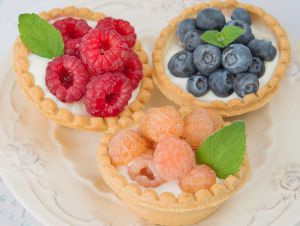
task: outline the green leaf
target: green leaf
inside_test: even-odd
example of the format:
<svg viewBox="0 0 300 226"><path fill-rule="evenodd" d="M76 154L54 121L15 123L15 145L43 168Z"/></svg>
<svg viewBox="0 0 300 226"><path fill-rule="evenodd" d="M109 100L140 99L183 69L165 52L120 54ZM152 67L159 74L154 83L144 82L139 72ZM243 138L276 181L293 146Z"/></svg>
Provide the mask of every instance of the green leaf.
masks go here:
<svg viewBox="0 0 300 226"><path fill-rule="evenodd" d="M234 41L238 38L243 34L245 33L245 30L237 26L226 26L222 29L221 33L223 33L225 37L225 41L224 42L226 46L233 42Z"/></svg>
<svg viewBox="0 0 300 226"><path fill-rule="evenodd" d="M198 164L205 164L212 168L216 173L219 178L223 179L238 172L244 160L244 156L246 147L246 140L245 123L242 121L238 121L232 123L232 124L223 128L208 138L199 148L196 153L196 159Z"/></svg>
<svg viewBox="0 0 300 226"><path fill-rule="evenodd" d="M221 32L220 32L216 30L207 31L199 37L207 43L217 46L221 48L224 48L241 36L241 35L245 33L245 30L239 27L235 26L225 26L222 30Z"/></svg>
<svg viewBox="0 0 300 226"><path fill-rule="evenodd" d="M207 31L199 37L201 38L201 39L207 43L217 46L221 48L222 48L224 47L224 43L218 40L220 37L221 33L219 31L215 30L210 30L212 31Z"/></svg>
<svg viewBox="0 0 300 226"><path fill-rule="evenodd" d="M64 55L64 44L63 39L59 31L53 26L46 21L41 18L36 14L21 14L19 17L19 22L18 26L21 40L31 51L33 53L38 55L42 57L48 58L50 59L54 57Z"/></svg>

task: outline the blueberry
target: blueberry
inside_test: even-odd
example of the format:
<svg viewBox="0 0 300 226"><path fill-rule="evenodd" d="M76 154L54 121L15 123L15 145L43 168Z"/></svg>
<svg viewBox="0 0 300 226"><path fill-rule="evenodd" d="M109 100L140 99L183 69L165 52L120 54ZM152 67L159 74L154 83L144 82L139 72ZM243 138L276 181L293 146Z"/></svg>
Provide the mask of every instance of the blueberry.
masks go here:
<svg viewBox="0 0 300 226"><path fill-rule="evenodd" d="M187 91L194 95L194 96L199 97L200 97L206 94L209 90L208 82L208 78L207 77L200 74L196 74L198 75L194 75L189 78L187 84Z"/></svg>
<svg viewBox="0 0 300 226"><path fill-rule="evenodd" d="M185 34L183 39L183 43L184 47L187 51L194 51L198 45L199 45L204 43L200 38L203 32L196 30L192 31L190 31Z"/></svg>
<svg viewBox="0 0 300 226"><path fill-rule="evenodd" d="M254 56L258 57L266 61L272 61L275 57L277 53L277 51L275 47L273 45L271 41L268 41L255 39L250 42L249 42L248 46Z"/></svg>
<svg viewBox="0 0 300 226"><path fill-rule="evenodd" d="M208 8L199 12L197 16L196 23L199 29L206 31L209 30L214 30L216 29L221 30L224 26L226 23L226 21L224 15L218 9L214 8Z"/></svg>
<svg viewBox="0 0 300 226"><path fill-rule="evenodd" d="M248 47L241 44L231 44L223 51L222 56L222 64L224 68L230 72L235 74L239 73L246 72L251 65L252 63L252 56L251 52Z"/></svg>
<svg viewBox="0 0 300 226"><path fill-rule="evenodd" d="M221 63L221 55L222 57L221 51L218 47L208 44L202 44L197 47L193 53L193 61L200 73L207 76L220 67Z"/></svg>
<svg viewBox="0 0 300 226"><path fill-rule="evenodd" d="M222 69L219 69L211 74L209 77L209 86L213 93L219 97L226 97L230 96L233 92L233 82L234 78L233 74L232 74L226 70Z"/></svg>
<svg viewBox="0 0 300 226"><path fill-rule="evenodd" d="M254 39L254 34L253 36L252 30L250 26L250 25L243 21L239 20L232 20L227 23L226 26L236 26L241 28L245 30L245 33L243 34L238 38L234 41L234 43L238 43L245 44L249 43L250 41Z"/></svg>
<svg viewBox="0 0 300 226"><path fill-rule="evenodd" d="M252 63L250 67L249 68L248 72L251 73L252 73L256 74L259 78L263 75L265 71L265 67L264 63L261 59L257 57L253 57L252 59Z"/></svg>
<svg viewBox="0 0 300 226"><path fill-rule="evenodd" d="M169 70L174 76L179 77L188 77L196 73L196 68L193 62L193 54L190 52L183 50L173 55L168 64L168 68Z"/></svg>
<svg viewBox="0 0 300 226"><path fill-rule="evenodd" d="M183 41L184 35L189 31L196 30L197 28L196 23L196 19L189 18L184 20L178 25L176 33L177 38L181 41Z"/></svg>
<svg viewBox="0 0 300 226"><path fill-rule="evenodd" d="M246 95L253 93L256 93L259 88L259 81L257 75L252 73L242 73L238 75L234 81L233 86L234 91L236 92L238 96L242 98Z"/></svg>
<svg viewBox="0 0 300 226"><path fill-rule="evenodd" d="M232 13L231 18L234 20L240 20L245 22L250 25L252 24L252 20L250 15L249 14L244 8L236 8Z"/></svg>

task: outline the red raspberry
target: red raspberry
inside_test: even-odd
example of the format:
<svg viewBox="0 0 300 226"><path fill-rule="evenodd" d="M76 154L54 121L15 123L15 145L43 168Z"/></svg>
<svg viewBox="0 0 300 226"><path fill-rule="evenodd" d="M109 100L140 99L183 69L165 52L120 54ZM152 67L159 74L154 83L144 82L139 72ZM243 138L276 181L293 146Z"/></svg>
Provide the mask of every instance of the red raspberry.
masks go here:
<svg viewBox="0 0 300 226"><path fill-rule="evenodd" d="M60 101L69 103L77 101L81 99L85 92L88 78L88 75L84 65L82 64L81 60L74 56L64 55L66 56L57 57L53 61L49 62L46 71L46 84L51 93L57 97Z"/></svg>
<svg viewBox="0 0 300 226"><path fill-rule="evenodd" d="M118 32L124 39L130 48L134 46L135 44L136 39L136 35L134 27L127 21L119 19L115 19L110 17L107 17L99 21L96 27L97 28L101 30L114 30Z"/></svg>
<svg viewBox="0 0 300 226"><path fill-rule="evenodd" d="M132 51L130 51L129 54L128 59L125 64L124 66L124 70L123 72L129 79L133 88L133 90L137 88L139 84L139 83L143 77L143 67L141 62L137 55Z"/></svg>
<svg viewBox="0 0 300 226"><path fill-rule="evenodd" d="M126 76L121 73L105 72L107 73L92 77L91 81L87 84L87 90L85 96L85 102L86 108L89 113L94 116L108 117L117 115L124 110L124 108L128 105L128 101L130 100L132 92L132 88L129 80Z"/></svg>
<svg viewBox="0 0 300 226"><path fill-rule="evenodd" d="M70 55L79 56L79 45L83 36L88 33L88 32L91 28L87 23L86 21L81 19L66 18L64 19L58 20L53 24L55 28L59 30L61 33L64 41L65 47L65 53L66 55Z"/></svg>
<svg viewBox="0 0 300 226"><path fill-rule="evenodd" d="M84 64L86 64L90 68L89 72L94 70L96 74L101 74L107 71L115 71L122 70L124 65L124 61L127 61L128 53L128 47L122 38L117 32L113 31L102 31L98 29L91 29L88 34L83 37L79 47L80 52L80 56Z"/></svg>

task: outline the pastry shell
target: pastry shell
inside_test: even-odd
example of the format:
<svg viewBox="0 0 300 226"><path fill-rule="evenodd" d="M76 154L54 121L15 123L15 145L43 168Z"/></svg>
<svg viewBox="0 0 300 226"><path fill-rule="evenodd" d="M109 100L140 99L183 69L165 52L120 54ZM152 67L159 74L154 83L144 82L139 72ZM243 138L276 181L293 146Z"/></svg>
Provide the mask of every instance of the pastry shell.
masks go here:
<svg viewBox="0 0 300 226"><path fill-rule="evenodd" d="M283 28L275 18L260 8L249 4L240 3L235 0L229 0L227 1L212 1L199 4L190 8L185 9L180 15L172 20L167 27L162 30L156 42L153 57L154 70L153 79L158 88L162 91L163 94L180 106L195 106L213 109L224 117L228 117L235 116L250 112L262 107L269 102L278 90L280 82L286 71L291 57L290 46L287 34ZM250 94L242 98L236 98L226 102L218 100L207 102L199 100L191 94L172 83L166 74L165 69L165 50L168 45L168 41L169 37L174 35L178 24L184 19L192 17L201 10L210 7L217 7L223 10L231 10L237 7L245 8L256 20L257 18L269 27L276 37L278 44L278 51L280 55L278 64L273 74L268 83L264 86L260 87L257 93Z"/></svg>
<svg viewBox="0 0 300 226"><path fill-rule="evenodd" d="M98 165L101 174L105 181L128 206L136 213L144 219L153 224L164 225L188 225L197 223L215 212L215 211L247 182L250 172L250 167L247 155L239 172L226 178L223 183L218 183L212 186L209 190L205 189L201 190L194 194L182 192L180 195L176 196L170 192L164 192L159 195L155 190L142 188L141 186L136 183L132 183L119 173L118 169L112 164L108 152L108 145L111 139L116 132L122 129L130 127L140 122L144 114L141 112L136 112L130 117L123 117L117 125L111 127L102 138L99 150L97 154Z"/></svg>
<svg viewBox="0 0 300 226"><path fill-rule="evenodd" d="M84 116L75 114L68 110L63 108L59 108L53 99L45 97L44 92L41 87L35 84L34 77L29 71L29 64L28 55L30 54L30 50L25 46L19 38L15 42L13 54L14 52L14 69L16 73L16 77L19 84L25 93L29 98L38 108L41 113L58 124L64 126L77 129L91 131L103 131L108 129L110 125L114 124L122 116L129 115L141 109L148 101L150 99L153 86L152 81L152 68L149 63L147 55L142 48L141 43L137 40L133 49L140 59L143 65L143 78L140 84L139 89L140 89L136 99L130 104L126 108L118 117L109 117L105 118L89 116ZM62 9L56 8L49 11L40 13L40 16L46 20L50 20L62 17L68 17L68 16L90 20L99 20L105 17L105 15L101 13L92 11L86 8L77 8L70 6ZM54 95L53 98L57 98Z"/></svg>

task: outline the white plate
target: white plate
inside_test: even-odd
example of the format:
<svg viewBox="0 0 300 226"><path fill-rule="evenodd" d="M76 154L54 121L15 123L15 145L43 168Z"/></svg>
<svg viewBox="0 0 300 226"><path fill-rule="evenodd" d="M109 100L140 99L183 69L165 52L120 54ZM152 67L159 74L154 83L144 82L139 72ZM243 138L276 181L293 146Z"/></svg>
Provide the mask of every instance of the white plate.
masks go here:
<svg viewBox="0 0 300 226"><path fill-rule="evenodd" d="M148 225L131 212L114 194L105 184L98 172L96 162L95 155L101 137L100 133L81 132L58 126L44 118L28 100L16 84L10 61L4 61L1 68L2 74L0 78L0 117L1 121L0 138L0 173L7 185L25 207L46 225L64 226L68 225L85 226L137 226ZM300 68L299 59L293 59L289 72L282 85L279 93L268 106L239 118L247 121L249 154L252 166L252 175L248 184L228 202L215 214L198 225L205 226L265 226L269 225L280 226L284 225L299 226L300 222L299 210L300 206L300 147L299 143L300 113ZM73 4L84 5L117 17L128 19L136 26L138 34L146 50L150 53L159 30L174 16L185 7L192 4L195 0L181 1L183 0L153 1L136 0L126 1L76 1L72 0ZM170 103L155 89L150 106L156 106Z"/></svg>

